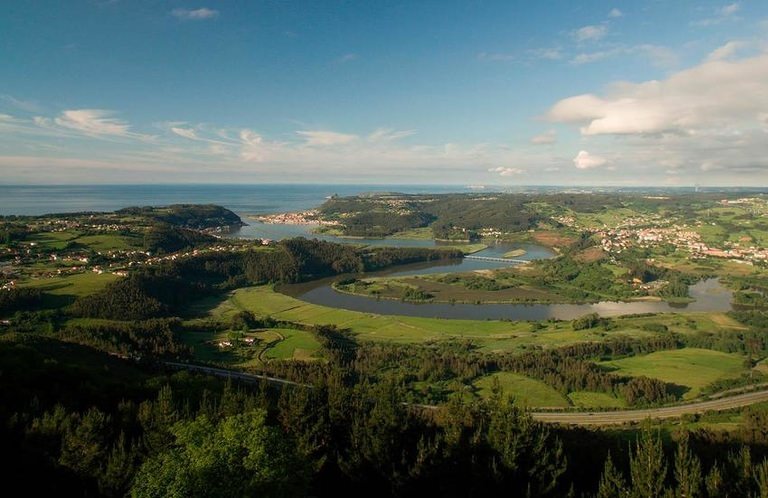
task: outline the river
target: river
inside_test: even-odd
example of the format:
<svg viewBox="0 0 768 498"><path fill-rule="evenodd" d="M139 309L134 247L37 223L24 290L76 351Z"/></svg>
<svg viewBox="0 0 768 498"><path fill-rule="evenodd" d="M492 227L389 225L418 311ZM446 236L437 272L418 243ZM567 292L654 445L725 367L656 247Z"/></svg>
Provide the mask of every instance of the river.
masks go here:
<svg viewBox="0 0 768 498"><path fill-rule="evenodd" d="M725 312L731 310L732 292L720 284L717 279L709 279L698 282L690 287L690 295L695 301L685 304L674 304L663 301L606 301L589 304L519 304L415 303L346 294L335 291L331 285L335 280L350 277L346 275L299 284L281 286L279 291L310 303L356 311L379 314L435 318L485 320L483 319L538 320L554 319L569 320L591 313L607 317L635 314L679 312ZM430 240L396 239L356 239L313 234L311 225L266 224L255 222L232 235L247 238L269 238L277 240L289 237L302 236L336 242L378 246L417 247L440 247L441 243ZM364 276L405 276L434 273L462 272L509 267L516 263L466 259L458 261L438 262L404 265ZM545 247L534 244L491 243L487 248L473 254L478 256L499 258L509 251L522 248L526 253L514 259L519 260L532 260L554 257L556 253Z"/></svg>
<svg viewBox="0 0 768 498"><path fill-rule="evenodd" d="M434 318L485 320L483 319L536 320L556 319L570 320L593 312L605 317L610 317L633 314L681 312L725 312L731 310L732 292L721 285L717 279L709 279L698 282L690 287L690 296L696 301L686 304L673 304L662 301L601 302L590 304L479 304L417 303L383 299L379 300L372 298L336 292L331 286L333 279L326 279L309 283L282 286L279 291L310 303L349 310L369 313ZM404 272L391 273L392 276L415 274L417 268ZM443 271L452 269L442 266Z"/></svg>

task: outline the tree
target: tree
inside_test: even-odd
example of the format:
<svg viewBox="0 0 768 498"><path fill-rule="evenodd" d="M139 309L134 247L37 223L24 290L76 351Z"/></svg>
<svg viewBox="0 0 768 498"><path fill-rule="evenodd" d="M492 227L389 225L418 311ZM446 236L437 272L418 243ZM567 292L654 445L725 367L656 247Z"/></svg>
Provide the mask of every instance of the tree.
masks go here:
<svg viewBox="0 0 768 498"><path fill-rule="evenodd" d="M106 442L109 436L110 417L96 408L92 408L85 413L72 429L66 432L62 440L60 463L72 469L77 473L84 476L96 476L108 455L109 448Z"/></svg>
<svg viewBox="0 0 768 498"><path fill-rule="evenodd" d="M676 496L680 498L693 498L701 496L702 472L700 461L691 451L689 443L690 435L686 430L681 436L675 456L675 465L674 472L677 483L677 487Z"/></svg>
<svg viewBox="0 0 768 498"><path fill-rule="evenodd" d="M636 443L634 452L630 457L630 472L632 485L630 495L634 498L658 498L664 494L664 485L667 469L662 448L660 436L658 432L654 435L649 427L645 427L641 433Z"/></svg>
<svg viewBox="0 0 768 498"><path fill-rule="evenodd" d="M627 495L627 487L625 479L614 465L609 451L605 464L604 470L599 483L597 498L614 498Z"/></svg>
<svg viewBox="0 0 768 498"><path fill-rule="evenodd" d="M271 497L304 496L307 483L306 467L289 442L278 429L266 425L266 412L260 410L227 417L216 423L203 414L193 420L180 422L174 426L175 445L166 451L152 457L143 464L136 477L132 491L133 497L193 497L258 496Z"/></svg>

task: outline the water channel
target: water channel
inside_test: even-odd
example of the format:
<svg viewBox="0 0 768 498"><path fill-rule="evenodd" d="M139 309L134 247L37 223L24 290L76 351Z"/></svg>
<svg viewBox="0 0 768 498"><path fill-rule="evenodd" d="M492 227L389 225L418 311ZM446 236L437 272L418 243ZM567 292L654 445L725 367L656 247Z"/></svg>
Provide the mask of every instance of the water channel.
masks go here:
<svg viewBox="0 0 768 498"><path fill-rule="evenodd" d="M609 301L587 304L481 304L417 303L352 295L337 292L330 286L333 282L351 275L344 275L300 284L281 286L279 291L310 303L337 308L370 313L435 318L460 319L499 319L520 320L573 319L593 312L607 317L633 314L679 312L725 312L731 310L732 292L726 288L716 279L703 280L690 287L690 295L695 301L685 304L674 304L662 301L637 301L617 302ZM233 235L245 238L270 238L278 240L283 238L301 236L336 242L380 246L415 247L436 247L442 244L431 240L393 239L354 239L312 234L310 226L254 223ZM398 266L381 272L370 273L363 276L406 276L433 273L449 273L509 267L515 263L483 260L464 259L459 261L424 263ZM514 259L530 260L554 257L555 253L545 247L534 244L497 243L490 246L474 255L497 258L514 249L523 249L525 254Z"/></svg>

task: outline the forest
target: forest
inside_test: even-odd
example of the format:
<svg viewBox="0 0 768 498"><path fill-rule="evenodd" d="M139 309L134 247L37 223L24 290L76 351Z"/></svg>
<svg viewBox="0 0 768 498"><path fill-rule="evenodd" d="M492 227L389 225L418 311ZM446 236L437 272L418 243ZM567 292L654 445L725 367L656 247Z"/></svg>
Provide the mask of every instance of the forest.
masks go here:
<svg viewBox="0 0 768 498"><path fill-rule="evenodd" d="M768 481L766 414L747 409L742 429L727 439L706 429L672 433L670 438L648 426L622 433L550 427L537 423L499 391L486 401L467 403L457 397L436 410L402 403L408 393L395 378L383 377L376 382L357 375L348 345L339 342L329 347L328 362L313 374L307 371L308 386L275 388L266 383L241 384L165 369L160 363L127 361L83 345L33 335L5 337L0 342L0 413L3 443L0 456L6 486L22 485L30 494L55 493L70 496L337 496L339 490L371 496L484 496L501 493L517 496L661 497L666 496L763 497ZM319 338L336 343L333 331L317 331Z"/></svg>

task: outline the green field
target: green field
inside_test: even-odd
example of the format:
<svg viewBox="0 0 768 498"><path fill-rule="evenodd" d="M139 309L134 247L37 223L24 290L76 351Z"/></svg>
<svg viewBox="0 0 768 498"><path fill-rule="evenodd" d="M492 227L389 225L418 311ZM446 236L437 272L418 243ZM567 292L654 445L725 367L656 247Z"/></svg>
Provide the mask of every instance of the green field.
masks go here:
<svg viewBox="0 0 768 498"><path fill-rule="evenodd" d="M238 311L249 310L258 315L310 325L334 325L348 330L361 340L388 341L403 343L417 343L432 340L442 340L459 338L472 339L486 352L523 350L530 346L553 347L588 341L601 341L613 336L648 337L656 334L644 329L643 325L652 322L666 325L670 330L684 334L704 330L714 331L718 330L739 331L745 328L722 313L710 313L670 314L640 317L628 317L613 319L617 326L614 330L606 331L601 328L573 331L570 322L540 322L542 329L534 330L530 322L485 320L456 320L371 314L334 308L311 304L275 291L271 286L259 286L239 289L224 296L195 302L187 311L191 316L211 316L226 320Z"/></svg>
<svg viewBox="0 0 768 498"><path fill-rule="evenodd" d="M194 357L198 360L238 368L257 367L272 359L291 359L308 361L318 359L321 346L318 340L309 332L293 329L282 328L254 330L243 334L240 341L233 339L233 331L229 330L221 331L215 331L202 327L198 330L190 331L183 334L181 338L184 343L193 348ZM226 341L233 343L232 347L223 347L219 344ZM245 343L246 338L254 339L253 343ZM190 321L187 326L194 325Z"/></svg>
<svg viewBox="0 0 768 498"><path fill-rule="evenodd" d="M273 359L285 359L308 360L314 359L321 348L321 345L315 337L309 332L293 329L269 329L270 332L279 334L282 338L265 349L264 354L266 358Z"/></svg>
<svg viewBox="0 0 768 498"><path fill-rule="evenodd" d="M661 351L641 356L636 356L619 360L603 362L600 365L613 369L618 374L633 376L645 376L655 378L689 388L682 398L689 399L697 397L701 389L715 381L722 379L735 378L745 371L742 356L709 350L693 348L685 348L679 350Z"/></svg>
<svg viewBox="0 0 768 498"><path fill-rule="evenodd" d="M70 232L45 232L32 235L28 240L46 248L60 250L66 247L69 242L77 238L81 234L78 232Z"/></svg>
<svg viewBox="0 0 768 498"><path fill-rule="evenodd" d="M414 228L394 233L386 239L399 239L422 240L433 240L434 237L433 232L431 227L422 227L418 228Z"/></svg>
<svg viewBox="0 0 768 498"><path fill-rule="evenodd" d="M100 274L92 272L85 272L59 277L35 279L20 284L21 287L37 288L47 293L59 296L74 296L78 297L92 294L101 290L110 283L121 277L108 273Z"/></svg>
<svg viewBox="0 0 768 498"><path fill-rule="evenodd" d="M143 245L143 239L137 235L124 235L116 233L109 233L94 235L83 235L77 231L64 231L62 232L43 232L32 235L29 240L36 243L45 248L59 250L66 248L68 244L75 243L83 246L88 249L105 252L112 250L129 250L140 249Z"/></svg>
<svg viewBox="0 0 768 498"><path fill-rule="evenodd" d="M607 393L585 391L569 392L568 397L574 406L581 408L625 408L626 404L624 400Z"/></svg>
<svg viewBox="0 0 768 498"><path fill-rule="evenodd" d="M474 382L480 396L486 397L491 395L494 379L498 380L498 384L504 395L513 396L516 404L528 407L569 407L568 399L551 387L540 381L518 374L506 372L500 372L482 377Z"/></svg>
<svg viewBox="0 0 768 498"><path fill-rule="evenodd" d="M124 250L124 251L141 249L143 246L143 240L137 236L130 236L114 234L105 234L101 235L91 235L79 237L74 241L87 246L91 249L97 251Z"/></svg>

